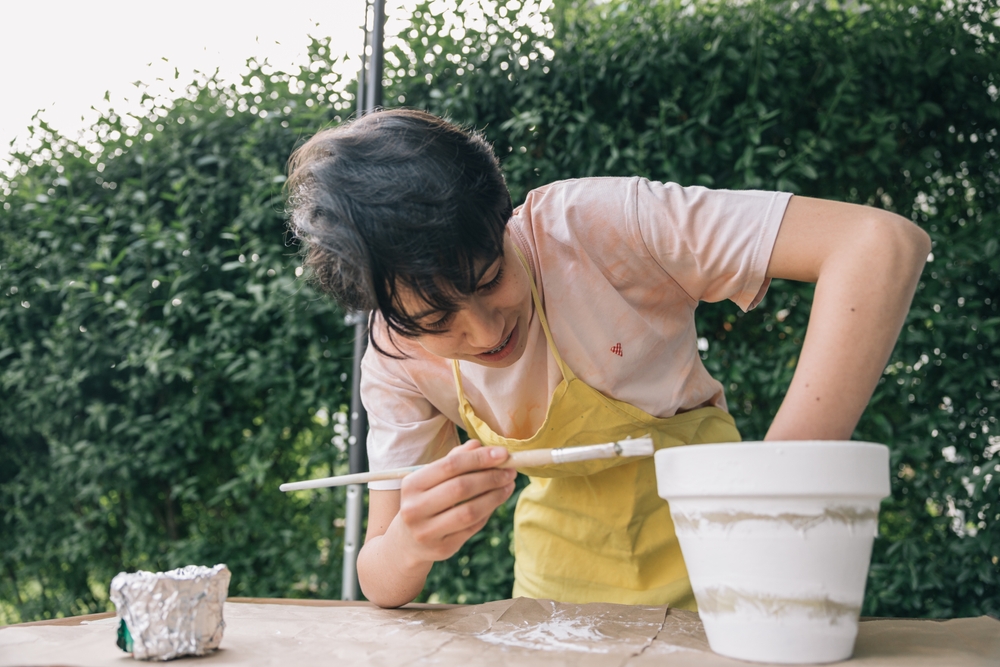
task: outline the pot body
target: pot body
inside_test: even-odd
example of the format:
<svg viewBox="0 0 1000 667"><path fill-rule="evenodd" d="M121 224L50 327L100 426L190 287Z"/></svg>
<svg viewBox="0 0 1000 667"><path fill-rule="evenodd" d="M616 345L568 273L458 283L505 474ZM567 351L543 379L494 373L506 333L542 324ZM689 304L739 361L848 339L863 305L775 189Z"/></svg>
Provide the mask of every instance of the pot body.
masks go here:
<svg viewBox="0 0 1000 667"><path fill-rule="evenodd" d="M655 456L659 494L670 503L671 513L709 643L716 653L744 660L784 663L823 663L847 659L852 655L881 499L889 495L889 455L885 445L855 442L805 441L700 445L660 450Z"/></svg>

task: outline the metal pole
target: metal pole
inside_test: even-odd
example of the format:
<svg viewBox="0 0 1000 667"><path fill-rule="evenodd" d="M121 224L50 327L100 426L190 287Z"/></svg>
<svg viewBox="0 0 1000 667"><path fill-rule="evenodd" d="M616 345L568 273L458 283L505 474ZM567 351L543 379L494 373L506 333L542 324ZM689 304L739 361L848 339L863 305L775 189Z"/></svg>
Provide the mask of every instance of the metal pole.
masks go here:
<svg viewBox="0 0 1000 667"><path fill-rule="evenodd" d="M364 32L365 30L363 48L361 54L361 68L358 75L357 84L356 107L357 117L363 115L365 110L365 96L367 72L367 51L369 43L368 19L369 19L370 0L366 0L365 7Z"/></svg>
<svg viewBox="0 0 1000 667"><path fill-rule="evenodd" d="M369 62L366 92L366 113L369 113L382 106L382 82L384 62L383 52L385 13L385 0L373 0L374 17L371 40L371 57Z"/></svg>
<svg viewBox="0 0 1000 667"><path fill-rule="evenodd" d="M368 327L366 313L353 313L344 319L347 324L353 324L355 333L350 422L349 450L349 469L351 473L365 472L368 467L366 452L367 415L360 398L361 360L367 346ZM346 490L343 569L341 600L358 600L357 556L361 545L361 531L364 509L363 495L364 485L349 485Z"/></svg>
<svg viewBox="0 0 1000 667"><path fill-rule="evenodd" d="M382 104L383 32L385 17L384 0L375 0L371 3L366 2L365 25L365 48L362 53L362 68L358 78L358 116L371 112ZM368 422L366 413L360 397L361 363L368 343L368 313L351 313L344 321L349 325L353 324L355 332L350 423L349 452L349 469L351 473L365 472L368 468L366 446ZM358 596L357 557L361 542L361 529L364 507L364 485L349 485L346 490L344 548L341 599L346 600L356 600ZM372 3L374 8L372 31L368 30L368 10ZM366 50L371 45L371 58L366 58Z"/></svg>

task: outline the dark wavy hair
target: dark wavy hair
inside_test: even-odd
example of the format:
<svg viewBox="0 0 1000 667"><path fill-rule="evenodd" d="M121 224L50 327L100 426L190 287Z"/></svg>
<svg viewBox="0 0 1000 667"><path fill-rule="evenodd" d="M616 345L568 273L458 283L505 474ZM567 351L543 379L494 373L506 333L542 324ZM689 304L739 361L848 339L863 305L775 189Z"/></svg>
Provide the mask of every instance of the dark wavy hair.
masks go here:
<svg viewBox="0 0 1000 667"><path fill-rule="evenodd" d="M290 156L288 184L291 233L304 247L304 262L317 286L349 310L378 312L388 325L390 340L394 332L407 337L432 332L401 308L399 288L403 285L441 313L458 311L462 297L474 292L484 270L503 254L503 232L512 213L511 199L492 148L482 136L422 111L398 109L376 112L316 134ZM372 339L372 343L382 354L389 354Z"/></svg>

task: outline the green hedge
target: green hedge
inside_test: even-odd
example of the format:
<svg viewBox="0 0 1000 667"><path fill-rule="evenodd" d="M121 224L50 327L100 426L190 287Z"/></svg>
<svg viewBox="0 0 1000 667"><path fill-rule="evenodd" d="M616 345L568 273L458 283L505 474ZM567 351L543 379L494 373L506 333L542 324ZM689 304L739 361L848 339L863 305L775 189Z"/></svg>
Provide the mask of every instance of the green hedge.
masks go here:
<svg viewBox="0 0 1000 667"><path fill-rule="evenodd" d="M34 129L41 148L21 157L21 173L3 185L0 264L0 480L2 567L0 622L106 609L109 579L119 571L227 562L233 573L231 595L339 596L342 541L332 522L343 515L342 497L328 490L284 496L276 488L280 482L343 469L345 459L331 440L346 415L352 348L342 315L295 276L299 261L284 237L284 163L299 137L332 120L335 109L316 104L317 93L288 95L288 79L254 63L240 90L201 80L178 100L149 99L139 127L111 113L96 125L100 146L94 150L56 136L42 124ZM338 86L318 73L302 75L295 87L318 85L319 95ZM326 70L325 46L313 46Z"/></svg>
<svg viewBox="0 0 1000 667"><path fill-rule="evenodd" d="M284 246L281 183L285 159L296 141L353 110L354 100L328 72L332 60L327 43L313 44L314 67L293 77L253 63L243 87L202 80L179 100L151 100L137 133L112 116L99 123L99 153L38 130L46 145L22 158L22 173L0 186L0 478L1 608L8 621L103 609L109 578L120 569L227 561L234 570L233 594L337 597L341 546L332 522L342 512L342 496L331 491L280 497L277 482L343 468L344 458L330 439L347 402L350 338L337 311L294 275L296 249ZM904 332L855 437L889 443L893 452L893 499L884 505L864 614L914 616L1000 615L1000 510L997 505L1000 383L998 328L1000 207L998 161L1000 52L996 12L969 2L869 2L866 10L843 11L818 3L556 3L543 22L528 20L533 7L509 0L487 25L470 13L447 24L435 2L422 5L386 58L386 104L422 107L483 129L498 148L516 202L532 187L562 177L633 174L718 187L779 189L890 208L916 220L936 243ZM707 368L726 384L731 408L746 438L762 437L794 370L813 290L809 286L776 283L760 308L745 316L728 304L705 305L697 312ZM477 602L511 594L510 503L451 560L434 567L423 598Z"/></svg>

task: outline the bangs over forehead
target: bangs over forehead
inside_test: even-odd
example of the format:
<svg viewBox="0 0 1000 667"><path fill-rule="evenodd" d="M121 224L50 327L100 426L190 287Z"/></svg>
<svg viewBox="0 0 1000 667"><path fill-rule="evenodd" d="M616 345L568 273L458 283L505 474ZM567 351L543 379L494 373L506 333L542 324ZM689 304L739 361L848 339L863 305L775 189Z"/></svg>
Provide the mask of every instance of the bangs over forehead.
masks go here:
<svg viewBox="0 0 1000 667"><path fill-rule="evenodd" d="M458 252L468 252L468 247L458 247L455 254L444 254L430 271L418 276L412 274L402 275L398 272L387 285L388 297L392 304L392 319L390 323L394 330L405 337L437 332L421 324L426 318L438 314L453 313L461 309L463 300L475 291L486 273L503 255L503 240L501 236L499 248L483 248L483 252L460 256ZM489 257L484 251L492 251Z"/></svg>

